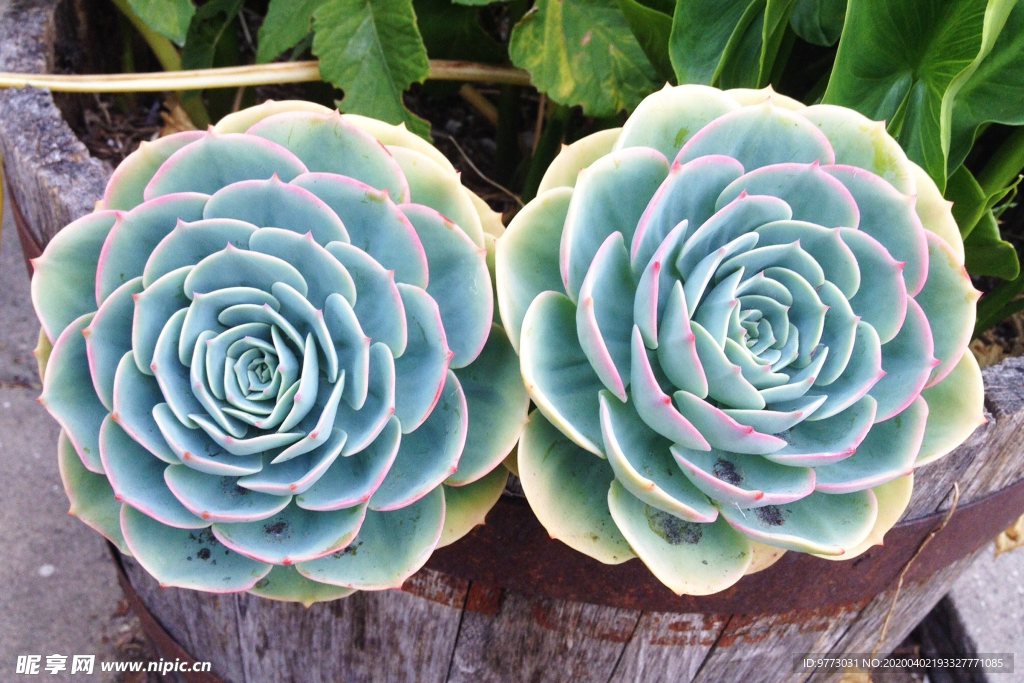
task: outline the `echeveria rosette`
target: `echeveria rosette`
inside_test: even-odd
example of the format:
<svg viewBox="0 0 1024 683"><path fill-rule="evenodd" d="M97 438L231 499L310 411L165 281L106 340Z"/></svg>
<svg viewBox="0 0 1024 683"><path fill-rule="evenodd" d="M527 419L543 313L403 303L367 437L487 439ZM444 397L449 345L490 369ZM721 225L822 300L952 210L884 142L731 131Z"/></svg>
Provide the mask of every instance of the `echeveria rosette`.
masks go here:
<svg viewBox="0 0 1024 683"><path fill-rule="evenodd" d="M548 170L538 196L519 213L497 245L496 280L501 317L520 356L522 374L536 407L518 449L518 468L529 503L551 535L606 564L638 557L676 593L705 594L722 590L791 549L846 560L878 542L904 511L911 492L913 468L948 453L981 423L983 390L978 366L966 348L972 333L977 295L963 267L963 246L948 206L930 179L908 159L883 126L845 108L802 105L769 90L722 90L690 85L666 88L643 101L621 129L602 131L564 148Z"/></svg>
<svg viewBox="0 0 1024 683"><path fill-rule="evenodd" d="M31 294L46 336L53 343L40 400L61 424L60 467L74 513L134 557L163 584L216 592L244 591L309 604L353 592L400 586L436 549L470 531L497 500L508 474L501 464L517 440L529 405L512 345L494 319L494 300L487 255L502 224L481 200L464 188L449 161L406 129L300 102L272 102L228 116L210 131L178 133L144 145L116 168L99 209L61 230L36 262Z"/></svg>

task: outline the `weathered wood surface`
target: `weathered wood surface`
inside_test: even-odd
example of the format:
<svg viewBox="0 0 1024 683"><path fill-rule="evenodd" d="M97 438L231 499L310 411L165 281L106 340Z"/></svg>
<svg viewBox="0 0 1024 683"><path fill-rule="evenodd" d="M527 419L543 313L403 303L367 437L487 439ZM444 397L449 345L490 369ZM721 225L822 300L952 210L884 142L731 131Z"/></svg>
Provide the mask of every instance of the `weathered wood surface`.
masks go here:
<svg viewBox="0 0 1024 683"><path fill-rule="evenodd" d="M332 683L352 681L444 681L448 675L469 587L468 582L426 569L409 580L401 591L361 592L342 600L314 605L308 610L298 605L251 598L246 595L209 595L181 589L161 588L137 563L126 558L123 566L134 588L173 638L199 661L211 661L214 673L226 682L297 681L304 683Z"/></svg>
<svg viewBox="0 0 1024 683"><path fill-rule="evenodd" d="M145 603L170 633L195 659L214 662L214 672L228 683L284 681L323 682L563 681L609 683L672 681L838 681L840 674L792 672L794 653L889 652L928 613L974 556L957 561L923 583L907 582L893 608L894 587L863 603L766 615L690 614L647 612L519 595L424 569L401 590L358 594L337 602L305 608L244 595L216 596L160 587L132 561L125 562L128 575ZM61 110L46 91L0 91L0 143L12 192L42 242L67 223L90 210L102 192L109 170L88 154L61 117ZM984 371L990 422L953 454L918 471L915 496L905 518L917 518L950 506L953 482L959 482L963 504L1024 477L1024 448L1018 436L1024 423L1024 359L1014 359ZM0 7L0 70L51 71L63 46L77 43L58 39L61 31L73 30L87 0L16 0ZM879 643L882 623L892 609L887 637Z"/></svg>
<svg viewBox="0 0 1024 683"><path fill-rule="evenodd" d="M49 91L28 88L0 90L0 146L9 190L40 244L44 244L65 225L91 210L101 195L110 171L99 161L90 156L86 148L65 122ZM52 73L58 61L58 28L73 30L78 37L81 23L76 21L79 4L54 0L12 0L0 4L0 70L25 73Z"/></svg>

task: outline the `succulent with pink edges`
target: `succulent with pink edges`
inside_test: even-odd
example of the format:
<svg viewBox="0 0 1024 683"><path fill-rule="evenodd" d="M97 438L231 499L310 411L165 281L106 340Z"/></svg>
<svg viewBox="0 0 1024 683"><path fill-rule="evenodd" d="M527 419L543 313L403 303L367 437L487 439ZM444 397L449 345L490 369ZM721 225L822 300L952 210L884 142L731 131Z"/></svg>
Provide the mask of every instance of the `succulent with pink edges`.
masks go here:
<svg viewBox="0 0 1024 683"><path fill-rule="evenodd" d="M401 128L302 102L271 102L230 115L209 131L179 133L145 144L116 168L98 210L62 229L35 263L32 298L51 348L40 400L62 427L58 461L73 513L131 555L162 584L215 592L245 592L308 604L345 596L355 590L397 587L424 564L435 547L452 542L481 521L502 491L508 472L500 465L517 440L529 406L512 346L494 319L494 301L487 253L502 228L497 216L461 184L451 164L429 144Z"/></svg>
<svg viewBox="0 0 1024 683"><path fill-rule="evenodd" d="M955 221L935 186L879 124L843 107L805 106L767 90L727 90L688 85L667 88L645 99L621 129L602 131L564 148L547 172L537 197L519 213L497 245L496 282L501 317L518 354L528 391L536 406L518 449L518 469L527 498L550 535L605 563L618 563L637 556L672 590L682 595L719 592L789 550L848 560L879 541L907 507L914 467L935 460L957 446L982 422L982 376L967 346L972 335L977 295L963 267L963 247Z"/></svg>

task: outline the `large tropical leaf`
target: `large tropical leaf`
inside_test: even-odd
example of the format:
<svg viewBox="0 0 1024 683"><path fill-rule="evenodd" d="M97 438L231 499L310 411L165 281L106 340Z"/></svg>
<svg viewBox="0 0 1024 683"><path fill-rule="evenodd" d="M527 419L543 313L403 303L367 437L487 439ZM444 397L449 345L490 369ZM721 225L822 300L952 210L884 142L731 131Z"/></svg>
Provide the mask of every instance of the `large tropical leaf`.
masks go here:
<svg viewBox="0 0 1024 683"><path fill-rule="evenodd" d="M822 46L830 46L838 42L842 31L847 4L847 0L796 0L790 20L791 25L797 35L805 41Z"/></svg>
<svg viewBox="0 0 1024 683"><path fill-rule="evenodd" d="M713 84L724 88L739 87L759 87L767 85L794 5L794 0L677 0L670 42L671 58L679 83Z"/></svg>
<svg viewBox="0 0 1024 683"><path fill-rule="evenodd" d="M529 71L534 85L556 102L570 106L581 105L587 115L598 117L609 116L625 109L630 110L657 87L656 72L626 22L616 0L540 0L513 29L509 50L513 64Z"/></svg>
<svg viewBox="0 0 1024 683"><path fill-rule="evenodd" d="M850 0L844 28L831 78L823 102L854 108L872 119L888 121L889 129L914 161L921 165L941 189L945 188L950 120L955 96L991 48L1015 0Z"/></svg>
<svg viewBox="0 0 1024 683"><path fill-rule="evenodd" d="M961 164L968 154L981 127L991 122L1013 125L1024 125L1024 4L1018 2L1009 15L991 50L965 82L953 104L949 152L949 168L954 169Z"/></svg>
<svg viewBox="0 0 1024 683"><path fill-rule="evenodd" d="M992 210L1016 187L1017 182L1006 188L1001 188L992 193L986 193L967 168L962 166L951 175L947 184L945 198L953 202L952 211L964 240L965 254L965 265L969 273L976 276L993 276L1008 280L1016 278L1019 273L1019 261L1013 245L1001 239L996 213Z"/></svg>
<svg viewBox="0 0 1024 683"><path fill-rule="evenodd" d="M619 7L629 27L638 41L648 59L658 72L658 76L661 80L670 81L674 80L673 70L670 58L669 44L672 27L672 14L650 7L635 0L618 0Z"/></svg>

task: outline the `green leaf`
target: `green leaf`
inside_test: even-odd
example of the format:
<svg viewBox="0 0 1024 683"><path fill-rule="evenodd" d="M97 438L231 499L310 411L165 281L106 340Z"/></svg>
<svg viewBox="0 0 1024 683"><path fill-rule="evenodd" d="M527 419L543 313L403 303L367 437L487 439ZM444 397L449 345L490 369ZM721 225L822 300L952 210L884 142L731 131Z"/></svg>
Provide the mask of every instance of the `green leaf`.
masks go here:
<svg viewBox="0 0 1024 683"><path fill-rule="evenodd" d="M201 69L213 66L217 45L235 20L245 0L211 0L199 8L190 23L185 44L182 50L182 69Z"/></svg>
<svg viewBox="0 0 1024 683"><path fill-rule="evenodd" d="M870 118L889 121L889 129L914 161L921 165L941 189L945 188L950 122L953 102L957 92L990 49L1015 0L911 0L850 0L845 27L840 41L834 69L823 101L856 109Z"/></svg>
<svg viewBox="0 0 1024 683"><path fill-rule="evenodd" d="M294 47L310 34L312 27L313 13L329 0L270 0L266 16L258 34L258 42L256 59L257 63L269 63L288 50Z"/></svg>
<svg viewBox="0 0 1024 683"><path fill-rule="evenodd" d="M508 0L451 0L454 4L466 6L485 6L491 4L495 4L499 2L504 2Z"/></svg>
<svg viewBox="0 0 1024 683"><path fill-rule="evenodd" d="M711 0L678 0L673 22L671 41L671 58L680 82L711 84L724 88L743 87L761 87L767 85L786 30L795 0L728 0L722 3Z"/></svg>
<svg viewBox="0 0 1024 683"><path fill-rule="evenodd" d="M826 47L834 45L840 38L844 22L847 4L847 0L796 0L790 21L792 27L797 35L804 40L810 43Z"/></svg>
<svg viewBox="0 0 1024 683"><path fill-rule="evenodd" d="M141 20L152 29L171 40L180 46L184 44L191 19L196 10L191 0L129 0L130 7Z"/></svg>
<svg viewBox="0 0 1024 683"><path fill-rule="evenodd" d="M1017 297L1024 293L1024 273L1019 273L1015 278L1002 283L990 292L982 297L978 304L977 313L977 320L974 333L976 336L1018 311L1024 309L1024 298L1018 299Z"/></svg>
<svg viewBox="0 0 1024 683"><path fill-rule="evenodd" d="M998 227L996 204L1015 191L1020 181L1019 177L1015 182L988 195L966 167L961 166L949 179L944 197L953 202L952 212L964 241L967 271L972 275L986 275L1009 279L1015 278L1020 270L1015 250L1011 244L1001 239Z"/></svg>
<svg viewBox="0 0 1024 683"><path fill-rule="evenodd" d="M964 161L983 125L992 122L1013 125L1024 125L1024 3L1018 3L1010 13L990 52L980 63L964 84L953 103L949 150L949 167L954 168Z"/></svg>
<svg viewBox="0 0 1024 683"><path fill-rule="evenodd" d="M748 7L758 3L747 0L677 0L670 40L670 57L679 83L711 85L723 55L740 21Z"/></svg>
<svg viewBox="0 0 1024 683"><path fill-rule="evenodd" d="M787 29L795 0L767 0L763 22L762 37L759 65L758 87L764 87L769 84L771 75Z"/></svg>
<svg viewBox="0 0 1024 683"><path fill-rule="evenodd" d="M413 0L418 26L428 53L434 59L454 59L492 63L499 63L505 60L505 50L481 28L478 9L454 4L451 0Z"/></svg>
<svg viewBox="0 0 1024 683"><path fill-rule="evenodd" d="M1013 245L1001 239L997 221L994 216L992 210L986 210L964 243L965 251L965 266L971 276L991 276L1009 280L1015 279L1020 273L1019 261Z"/></svg>
<svg viewBox="0 0 1024 683"><path fill-rule="evenodd" d="M659 78L668 81L675 80L669 53L669 43L672 26L672 15L667 13L648 7L635 0L618 0L618 5L630 28L648 59L658 72Z"/></svg>
<svg viewBox="0 0 1024 683"><path fill-rule="evenodd" d="M657 88L656 73L628 26L615 0L540 0L513 29L509 50L513 63L531 74L533 84L557 103L569 106L581 105L587 115L597 117L610 116L624 109L630 110Z"/></svg>
<svg viewBox="0 0 1024 683"><path fill-rule="evenodd" d="M953 216L957 223L962 238L966 239L977 224L986 208L986 197L982 189L971 172L962 166L949 177L944 197L948 200L953 202L952 210Z"/></svg>
<svg viewBox="0 0 1024 683"><path fill-rule="evenodd" d="M760 61L762 49L761 41L764 27L764 11L766 4L765 0L760 0L752 3L747 7L727 45L714 77L714 84L722 88L750 88L757 87L760 76Z"/></svg>
<svg viewBox="0 0 1024 683"><path fill-rule="evenodd" d="M314 31L313 52L320 60L322 78L345 91L344 99L337 104L343 111L377 118L394 124L405 123L410 130L424 137L429 134L429 124L408 110L403 103L402 94L412 83L424 81L429 74L429 60L417 26L411 0L329 0L314 12Z"/></svg>

